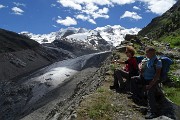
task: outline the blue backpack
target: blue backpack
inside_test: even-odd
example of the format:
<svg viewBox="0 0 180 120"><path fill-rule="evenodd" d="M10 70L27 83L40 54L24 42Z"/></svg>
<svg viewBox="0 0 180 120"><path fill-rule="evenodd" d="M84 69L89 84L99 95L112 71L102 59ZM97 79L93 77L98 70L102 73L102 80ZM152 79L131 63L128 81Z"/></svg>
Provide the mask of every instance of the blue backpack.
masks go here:
<svg viewBox="0 0 180 120"><path fill-rule="evenodd" d="M143 56L136 56L135 59L136 57L137 64L141 63L142 61L145 57Z"/></svg>
<svg viewBox="0 0 180 120"><path fill-rule="evenodd" d="M153 64L155 71L156 69L156 65L158 60L161 60L162 64L161 72L160 77L160 82L162 82L166 81L167 77L167 73L168 73L170 69L170 65L173 64L173 60L168 57L163 56L159 56L161 57L158 57L158 59L155 59L154 64L154 66ZM142 60L146 57L142 56L136 56L136 59L138 64L142 62Z"/></svg>
<svg viewBox="0 0 180 120"><path fill-rule="evenodd" d="M158 60L161 60L162 64L161 72L160 77L160 82L162 82L166 81L167 77L167 73L168 73L170 69L170 65L173 64L173 60L167 57L163 56L160 57L154 61L154 68L156 71L156 65Z"/></svg>

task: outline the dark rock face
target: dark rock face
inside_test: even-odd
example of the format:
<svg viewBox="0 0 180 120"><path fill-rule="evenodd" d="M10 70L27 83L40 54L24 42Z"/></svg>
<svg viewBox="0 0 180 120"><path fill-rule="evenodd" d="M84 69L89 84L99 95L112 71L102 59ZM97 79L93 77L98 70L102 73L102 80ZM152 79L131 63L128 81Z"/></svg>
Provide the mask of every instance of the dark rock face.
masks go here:
<svg viewBox="0 0 180 120"><path fill-rule="evenodd" d="M5 31L7 30L0 29L0 53L11 52L19 51L22 50L26 49L30 49L40 46L40 44L33 40L32 40L25 36L21 35L18 34L10 31Z"/></svg>
<svg viewBox="0 0 180 120"><path fill-rule="evenodd" d="M126 48L126 46L119 46L121 47L116 47L116 51L117 50L120 52L125 52Z"/></svg>
<svg viewBox="0 0 180 120"><path fill-rule="evenodd" d="M108 44L107 41L106 41L103 39L98 39L98 44L107 45Z"/></svg>
<svg viewBox="0 0 180 120"><path fill-rule="evenodd" d="M73 30L67 30L62 37L64 38L75 33Z"/></svg>
<svg viewBox="0 0 180 120"><path fill-rule="evenodd" d="M36 42L37 41L32 40L27 37L23 35L20 35L16 33L1 29L0 30L0 77L0 81L2 80L6 80L15 79L16 77L28 74L33 71L39 69L52 63L58 60L61 60L66 59L70 57L69 55L61 51L43 46Z"/></svg>
<svg viewBox="0 0 180 120"><path fill-rule="evenodd" d="M57 49L61 48L62 49L70 52L76 56L79 56L92 53L100 51L98 50L94 50L93 48L89 47L88 48L85 44L81 44L74 42L67 41L66 39L59 39L61 40L56 40L52 42L53 46L59 48Z"/></svg>
<svg viewBox="0 0 180 120"><path fill-rule="evenodd" d="M125 39L125 40L129 41L133 39L136 39L136 35L134 35L126 34Z"/></svg>
<svg viewBox="0 0 180 120"><path fill-rule="evenodd" d="M83 33L87 31L86 29L82 28L80 28L77 33Z"/></svg>
<svg viewBox="0 0 180 120"><path fill-rule="evenodd" d="M54 43L53 44L59 48L61 48L65 50L72 51L74 50L73 45L72 47L71 43L68 42L63 40L56 40L52 42Z"/></svg>

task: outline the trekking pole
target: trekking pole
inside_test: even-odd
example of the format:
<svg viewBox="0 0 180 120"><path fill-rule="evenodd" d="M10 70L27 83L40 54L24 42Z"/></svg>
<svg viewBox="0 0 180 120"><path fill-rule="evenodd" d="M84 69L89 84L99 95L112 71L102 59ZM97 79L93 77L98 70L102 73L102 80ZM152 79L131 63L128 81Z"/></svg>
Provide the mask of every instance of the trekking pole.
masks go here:
<svg viewBox="0 0 180 120"><path fill-rule="evenodd" d="M129 80L130 84L129 82L130 86L128 87L130 87L129 90L131 94L132 92L132 87L131 89L132 86L131 75L128 77L130 77Z"/></svg>

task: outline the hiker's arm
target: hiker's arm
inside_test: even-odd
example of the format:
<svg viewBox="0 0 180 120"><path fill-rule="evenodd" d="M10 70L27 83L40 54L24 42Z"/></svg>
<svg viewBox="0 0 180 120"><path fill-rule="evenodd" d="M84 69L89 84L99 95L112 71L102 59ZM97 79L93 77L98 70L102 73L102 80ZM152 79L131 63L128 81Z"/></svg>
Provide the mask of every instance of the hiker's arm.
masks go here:
<svg viewBox="0 0 180 120"><path fill-rule="evenodd" d="M123 64L125 64L125 61L118 61L118 63Z"/></svg>
<svg viewBox="0 0 180 120"><path fill-rule="evenodd" d="M149 89L156 83L160 76L161 70L161 68L156 68L156 73L153 79L149 84L150 85L146 85L146 89Z"/></svg>

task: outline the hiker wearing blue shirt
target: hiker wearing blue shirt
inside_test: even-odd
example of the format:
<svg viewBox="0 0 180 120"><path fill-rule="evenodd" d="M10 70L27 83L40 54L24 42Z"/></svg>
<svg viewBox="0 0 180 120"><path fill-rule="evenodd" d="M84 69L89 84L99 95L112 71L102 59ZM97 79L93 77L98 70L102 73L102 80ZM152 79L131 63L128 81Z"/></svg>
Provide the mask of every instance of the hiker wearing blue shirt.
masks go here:
<svg viewBox="0 0 180 120"><path fill-rule="evenodd" d="M143 74L141 75L143 75L145 80L152 80L153 79L156 72L156 70L154 68L154 62L157 58L157 56L153 56L150 60L149 58L147 62L147 67L146 65L147 69L145 69ZM161 68L162 67L162 63L159 59L159 61L157 61L156 66L157 68ZM147 54L149 54L148 52Z"/></svg>
<svg viewBox="0 0 180 120"><path fill-rule="evenodd" d="M146 62L145 61L144 66L142 63L139 67L143 78L145 83L145 87L147 94L148 110L147 115L144 117L147 119L151 119L156 117L157 110L156 107L156 102L155 95L156 91L158 88L158 82L160 75L162 66L162 62L159 60L158 59L156 55L156 51L155 49L151 47L147 47L145 51L146 53L146 57L148 58ZM155 60L157 60L156 64L154 64Z"/></svg>
<svg viewBox="0 0 180 120"><path fill-rule="evenodd" d="M156 55L156 51L155 49L151 47L147 47L145 50L146 54L146 59L145 57L139 65L139 68L140 76L131 77L132 81L132 91L133 93L132 98L135 100L140 101L143 99L143 95L142 91L143 92L145 88L145 91L147 96L147 100L148 106L147 105L148 110L147 115L144 117L147 119L151 119L156 117L157 115L156 102L155 95L157 92L159 85L158 87L158 82L160 77L162 65L162 61L158 59Z"/></svg>

